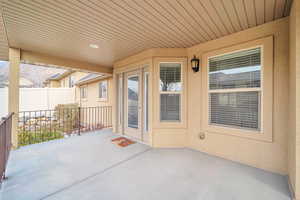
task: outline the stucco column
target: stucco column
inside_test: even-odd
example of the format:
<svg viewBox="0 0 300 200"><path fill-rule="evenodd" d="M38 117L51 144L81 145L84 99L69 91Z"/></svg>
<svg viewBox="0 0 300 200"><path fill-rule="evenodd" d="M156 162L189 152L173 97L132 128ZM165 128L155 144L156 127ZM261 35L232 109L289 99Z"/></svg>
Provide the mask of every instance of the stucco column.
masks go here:
<svg viewBox="0 0 300 200"><path fill-rule="evenodd" d="M13 148L17 148L18 144L18 139L17 130L19 114L19 81L20 61L20 49L10 48L9 49L9 60L10 64L9 69L9 97L8 110L11 114L12 111L14 114L12 120L12 142Z"/></svg>

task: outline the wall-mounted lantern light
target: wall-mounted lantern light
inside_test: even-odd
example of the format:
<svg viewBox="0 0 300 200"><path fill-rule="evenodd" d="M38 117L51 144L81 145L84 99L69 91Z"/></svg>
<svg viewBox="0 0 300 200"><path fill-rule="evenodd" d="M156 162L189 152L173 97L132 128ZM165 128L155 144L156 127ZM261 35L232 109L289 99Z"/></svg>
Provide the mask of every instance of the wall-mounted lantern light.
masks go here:
<svg viewBox="0 0 300 200"><path fill-rule="evenodd" d="M192 69L194 72L198 72L199 70L199 66L200 60L197 58L196 58L195 54L192 60L191 58L191 63Z"/></svg>
<svg viewBox="0 0 300 200"><path fill-rule="evenodd" d="M194 58L191 60L192 68L194 72L198 72L199 70L199 68L200 60L197 58L196 57L194 54Z"/></svg>

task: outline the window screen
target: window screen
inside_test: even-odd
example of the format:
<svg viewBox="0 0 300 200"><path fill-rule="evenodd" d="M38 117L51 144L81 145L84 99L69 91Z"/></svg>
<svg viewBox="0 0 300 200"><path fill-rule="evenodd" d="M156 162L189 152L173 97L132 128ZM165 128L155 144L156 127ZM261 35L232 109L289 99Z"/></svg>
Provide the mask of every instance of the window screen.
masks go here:
<svg viewBox="0 0 300 200"><path fill-rule="evenodd" d="M160 120L163 121L180 121L181 96L182 89L181 72L181 63L160 63Z"/></svg>
<svg viewBox="0 0 300 200"><path fill-rule="evenodd" d="M251 129L260 130L260 110L261 105L260 101L261 95L261 48L252 48L254 49L245 50L211 58L209 58L209 115L211 124L247 129Z"/></svg>

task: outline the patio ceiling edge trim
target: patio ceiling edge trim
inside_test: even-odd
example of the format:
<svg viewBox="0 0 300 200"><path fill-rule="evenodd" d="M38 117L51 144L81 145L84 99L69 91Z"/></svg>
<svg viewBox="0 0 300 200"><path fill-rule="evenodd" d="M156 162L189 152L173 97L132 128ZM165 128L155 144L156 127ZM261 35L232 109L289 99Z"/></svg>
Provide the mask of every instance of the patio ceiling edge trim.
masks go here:
<svg viewBox="0 0 300 200"><path fill-rule="evenodd" d="M112 75L107 75L105 76L101 76L91 79L90 79L77 83L74 84L80 86L90 83L91 83L102 80L104 80L108 79L112 77Z"/></svg>
<svg viewBox="0 0 300 200"><path fill-rule="evenodd" d="M134 54L122 59L120 59L114 62L114 68L118 68L135 63L154 57L187 57L188 55L187 48L150 48L135 54Z"/></svg>
<svg viewBox="0 0 300 200"><path fill-rule="evenodd" d="M34 52L31 51L21 50L21 56L20 60L26 63L42 65L54 65L62 67L64 67L76 70L84 70L92 72L96 72L104 74L109 74L110 76L113 72L113 68L111 67L106 67L90 63L69 59L53 56L48 55Z"/></svg>

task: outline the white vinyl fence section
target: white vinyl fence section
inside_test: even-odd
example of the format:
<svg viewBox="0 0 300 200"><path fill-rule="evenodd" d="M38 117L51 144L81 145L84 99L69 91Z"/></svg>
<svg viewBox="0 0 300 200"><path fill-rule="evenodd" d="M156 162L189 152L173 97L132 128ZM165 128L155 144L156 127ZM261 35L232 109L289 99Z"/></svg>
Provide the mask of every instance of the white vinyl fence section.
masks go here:
<svg viewBox="0 0 300 200"><path fill-rule="evenodd" d="M0 88L0 119L8 114L8 88Z"/></svg>
<svg viewBox="0 0 300 200"><path fill-rule="evenodd" d="M61 104L75 103L75 88L20 88L20 103L19 107L20 111L28 111L45 110L54 109L56 105ZM8 88L0 88L0 118L6 115L8 111Z"/></svg>

